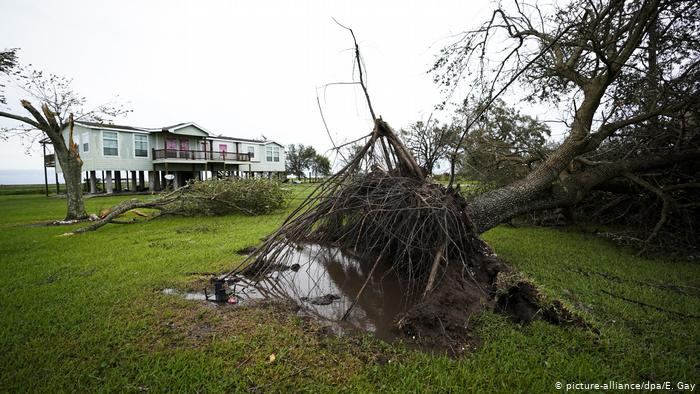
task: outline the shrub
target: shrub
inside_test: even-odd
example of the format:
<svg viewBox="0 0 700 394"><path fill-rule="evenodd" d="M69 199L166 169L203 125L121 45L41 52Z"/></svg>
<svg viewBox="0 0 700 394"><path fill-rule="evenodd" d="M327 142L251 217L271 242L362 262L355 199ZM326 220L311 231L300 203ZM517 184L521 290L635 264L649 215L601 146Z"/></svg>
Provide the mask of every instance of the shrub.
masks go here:
<svg viewBox="0 0 700 394"><path fill-rule="evenodd" d="M282 208L288 203L289 190L276 180L260 179L210 179L208 180L191 182L182 191L178 200L166 206L163 212L191 216L215 216L239 213L250 215L257 215L266 214Z"/></svg>

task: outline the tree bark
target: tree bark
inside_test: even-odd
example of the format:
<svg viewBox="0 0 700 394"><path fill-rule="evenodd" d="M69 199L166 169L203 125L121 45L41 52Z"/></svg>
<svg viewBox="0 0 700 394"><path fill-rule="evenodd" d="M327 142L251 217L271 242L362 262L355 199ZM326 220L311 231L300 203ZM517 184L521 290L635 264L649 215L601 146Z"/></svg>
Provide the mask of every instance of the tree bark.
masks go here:
<svg viewBox="0 0 700 394"><path fill-rule="evenodd" d="M85 209L82 188L81 189L82 160L70 152L63 152L57 149L55 151L63 172L66 188L67 211L65 220L78 220L86 218L88 216Z"/></svg>
<svg viewBox="0 0 700 394"><path fill-rule="evenodd" d="M71 113L67 123L61 123L55 113L51 111L47 103L43 103L39 112L28 100L21 100L21 105L32 115L33 119L0 111L0 117L21 121L45 133L53 145L54 152L63 172L66 187L67 209L65 220L80 220L88 217L83 200L83 194L81 186L82 168L83 163L79 153L79 148L73 139L73 114ZM68 139L64 139L62 131L66 127L70 128Z"/></svg>
<svg viewBox="0 0 700 394"><path fill-rule="evenodd" d="M511 184L477 196L469 201L466 210L478 232L482 233L521 214L546 209L568 207L580 202L586 195L590 191L609 184L611 180L622 176L626 173L665 167L687 160L700 160L700 150L691 150L662 156L655 156L605 163L597 163L564 177L547 177L546 172L532 173L527 177Z"/></svg>

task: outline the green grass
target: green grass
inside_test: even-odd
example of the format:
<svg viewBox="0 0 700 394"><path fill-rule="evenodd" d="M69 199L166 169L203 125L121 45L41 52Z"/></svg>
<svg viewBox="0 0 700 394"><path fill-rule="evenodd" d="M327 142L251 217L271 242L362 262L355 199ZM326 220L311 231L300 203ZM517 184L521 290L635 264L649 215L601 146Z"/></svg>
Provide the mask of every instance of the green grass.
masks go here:
<svg viewBox="0 0 700 394"><path fill-rule="evenodd" d="M5 195L16 195L39 194L45 194L46 190L45 185L41 184L27 184L23 185L0 185L0 196ZM56 195L56 187L54 183L50 183L48 186L48 191L50 195ZM65 187L62 183L60 186L61 190L65 190Z"/></svg>
<svg viewBox="0 0 700 394"><path fill-rule="evenodd" d="M273 310L217 308L161 294L162 287L199 288L203 279L187 273L225 271L241 259L234 251L256 243L280 224L286 213L258 217L166 218L130 225L109 225L95 232L69 237L58 237L72 227L34 226L30 224L63 217L65 200L26 195L0 197L0 391L196 391L205 392L238 391L257 387L262 390L332 392L341 390L370 392L475 391L528 392L554 391L554 382L620 382L665 381L699 383L700 319L685 319L608 296L602 290L685 314L700 315L700 273L696 263L641 259L604 241L584 234L547 229L498 227L484 236L502 258L519 268L550 295L559 298L583 315L601 331L599 336L583 330L555 326L542 322L523 326L512 324L500 315L487 314L473 319L482 341L480 348L457 360L379 342L368 336L341 339L319 335L312 323ZM87 209L94 213L121 200L118 196L86 199ZM305 194L308 186L294 186L297 201ZM273 352L277 361L267 362Z"/></svg>

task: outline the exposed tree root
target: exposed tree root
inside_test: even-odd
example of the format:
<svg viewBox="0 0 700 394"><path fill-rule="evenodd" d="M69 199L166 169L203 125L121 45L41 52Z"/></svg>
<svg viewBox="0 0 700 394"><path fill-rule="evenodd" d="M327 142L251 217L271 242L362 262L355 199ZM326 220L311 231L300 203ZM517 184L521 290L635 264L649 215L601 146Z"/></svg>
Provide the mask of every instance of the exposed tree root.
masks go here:
<svg viewBox="0 0 700 394"><path fill-rule="evenodd" d="M282 226L246 259L222 279L240 274L251 276L265 275L287 260L300 244L311 243L334 247L373 263L365 281L369 281L380 262L395 271L406 285L405 298L412 304L397 323L397 329L407 335L456 352L470 336L469 319L476 314L491 311L507 314L516 322L528 322L538 317L556 324L590 327L557 301L547 301L532 283L522 278L509 266L496 258L489 246L481 240L465 209L467 202L457 190L434 183L424 178L403 155L389 157L393 170L385 169L384 148L377 141L384 139L387 152L398 152L403 147L385 122L378 120L373 134L358 156L344 169L319 186L285 222ZM371 168L371 172L363 172L361 168ZM343 316L348 316L355 302Z"/></svg>
<svg viewBox="0 0 700 394"><path fill-rule="evenodd" d="M485 288L480 286L464 272L459 272L455 267L447 274L429 298L417 304L397 320L396 326L402 334L417 341L421 344L450 350L455 355L463 352L463 347L475 340L469 323L473 317L484 312L495 312L507 315L515 323L528 323L536 319L541 319L557 325L578 327L597 333L596 329L567 308L559 300L550 300L541 293L534 284L505 264L493 257L485 257L482 262L485 275L479 280L491 281L491 285Z"/></svg>
<svg viewBox="0 0 700 394"><path fill-rule="evenodd" d="M455 347L469 335L468 323L471 316L489 310L507 313L516 321L527 322L538 316L559 324L586 325L558 303L544 303L541 295L531 283L518 278L513 269L497 259L487 244L480 239L476 227L467 212L468 204L456 188L443 186L427 179L415 159L389 125L375 115L364 80L359 48L355 40L356 66L370 113L374 121L372 133L367 136L364 144L344 167L317 187L309 196L255 252L218 280L240 275L256 276L268 273L288 259L300 244L313 243L336 248L374 263L359 291L361 293L381 262L389 267L407 284L403 295L410 307L397 323L397 328L406 334L432 338L438 343L442 341L456 353ZM355 301L342 317L347 317Z"/></svg>

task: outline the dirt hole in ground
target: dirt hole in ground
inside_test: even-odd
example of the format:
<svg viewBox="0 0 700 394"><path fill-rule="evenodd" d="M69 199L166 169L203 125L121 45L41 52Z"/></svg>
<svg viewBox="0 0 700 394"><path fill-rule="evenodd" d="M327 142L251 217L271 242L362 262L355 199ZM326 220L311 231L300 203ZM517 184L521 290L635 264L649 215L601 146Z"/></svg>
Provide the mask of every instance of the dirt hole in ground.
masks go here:
<svg viewBox="0 0 700 394"><path fill-rule="evenodd" d="M328 333L342 335L369 332L379 339L390 342L398 340L432 351L443 351L455 356L477 347L480 340L475 336L471 321L477 314L491 311L508 315L514 323L527 323L535 319L542 319L554 324L573 326L595 331L592 327L557 300L547 300L533 284L494 257L484 257L485 273L489 278L479 278L482 283L494 283L491 289L481 289L469 275L459 272L444 272L439 285L425 300L421 294L410 290L412 283L401 278L388 263L378 265L370 276L374 262L344 253L338 249L313 245L305 245L291 248L284 260L266 266L265 272L248 271L227 278L225 290L229 301L238 306L254 305L261 300L282 300L300 306L294 313L326 325ZM213 289L208 292L181 292L167 288L166 293L179 295L191 300L214 302ZM220 303L221 307L231 307L230 303Z"/></svg>

